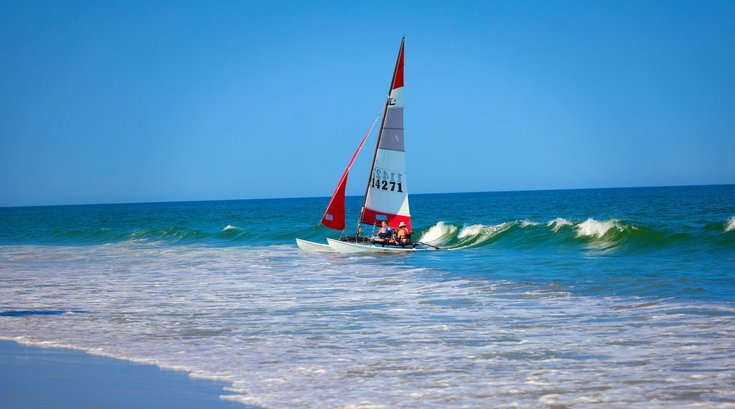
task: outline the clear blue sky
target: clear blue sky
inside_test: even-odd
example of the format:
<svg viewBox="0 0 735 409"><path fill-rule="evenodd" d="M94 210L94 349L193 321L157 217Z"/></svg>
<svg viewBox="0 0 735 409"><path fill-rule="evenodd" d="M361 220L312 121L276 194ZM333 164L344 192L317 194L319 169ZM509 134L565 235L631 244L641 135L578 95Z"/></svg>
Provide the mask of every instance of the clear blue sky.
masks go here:
<svg viewBox="0 0 735 409"><path fill-rule="evenodd" d="M401 37L406 35L406 145L411 193L735 183L735 1L667 2L612 1L496 2L140 1L0 1L0 206L318 196L330 195L354 148L384 103ZM362 194L375 141L371 138L352 172L347 194Z"/></svg>

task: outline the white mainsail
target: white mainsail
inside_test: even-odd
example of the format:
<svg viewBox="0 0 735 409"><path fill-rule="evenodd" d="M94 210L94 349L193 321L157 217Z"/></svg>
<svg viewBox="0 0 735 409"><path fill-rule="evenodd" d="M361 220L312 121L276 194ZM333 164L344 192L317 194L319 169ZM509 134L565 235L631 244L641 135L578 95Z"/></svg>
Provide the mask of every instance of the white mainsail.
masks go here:
<svg viewBox="0 0 735 409"><path fill-rule="evenodd" d="M368 180L355 236L342 237L338 240L327 238L327 245L296 239L298 246L304 251L310 252L333 251L341 253L393 253L433 249L440 249L427 243L415 242L377 242L373 238L359 235L363 223L373 225L385 221L396 230L402 222L409 228L409 236L412 229L408 195L408 184L405 159L404 130L404 102L403 98L404 82L404 38L401 44L385 107ZM330 228L341 229L344 225L344 200L346 179L352 163L360 150L359 146L338 184L321 223ZM362 146L370 130L359 145Z"/></svg>
<svg viewBox="0 0 735 409"><path fill-rule="evenodd" d="M403 119L404 107L403 95L404 85L404 38L401 43L394 73L385 109L385 113L380 130L372 167L361 214L360 223L373 225L385 219L391 227L397 228L399 223L404 222L411 230L411 221L408 197L408 188L405 155Z"/></svg>

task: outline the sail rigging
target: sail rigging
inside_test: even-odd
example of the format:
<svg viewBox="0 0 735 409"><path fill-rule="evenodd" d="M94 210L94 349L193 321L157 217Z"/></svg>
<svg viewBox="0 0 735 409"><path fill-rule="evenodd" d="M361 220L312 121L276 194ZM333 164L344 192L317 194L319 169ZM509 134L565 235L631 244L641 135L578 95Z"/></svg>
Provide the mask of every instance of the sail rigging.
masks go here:
<svg viewBox="0 0 735 409"><path fill-rule="evenodd" d="M300 249L307 252L370 253L390 254L423 250L439 250L436 246L416 241L411 241L411 216L409 207L404 138L404 102L403 98L404 82L404 37L401 42L381 122L358 220L356 234L352 236L343 234L339 239L327 238L327 245L296 238L296 242ZM333 229L343 230L345 226L345 191L349 171L367 138L377 124L378 116L358 146L334 191L327 209L322 218L322 225ZM386 222L397 231L396 237L385 236L387 231L378 231L378 237L360 236L362 224L369 224L374 226L382 221ZM408 231L398 228L406 226Z"/></svg>
<svg viewBox="0 0 735 409"><path fill-rule="evenodd" d="M408 197L407 173L406 171L403 121L404 105L403 96L404 82L404 37L401 43L380 129L362 207L357 229L357 237L360 232L360 227L362 223L373 225L384 220L392 227L397 227L402 221L411 230L411 220Z"/></svg>

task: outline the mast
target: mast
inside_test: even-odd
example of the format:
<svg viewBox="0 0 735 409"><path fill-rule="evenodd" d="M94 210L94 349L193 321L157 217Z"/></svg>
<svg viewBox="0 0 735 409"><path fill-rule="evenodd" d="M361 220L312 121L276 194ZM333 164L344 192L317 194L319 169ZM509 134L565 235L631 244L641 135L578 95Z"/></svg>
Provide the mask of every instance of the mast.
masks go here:
<svg viewBox="0 0 735 409"><path fill-rule="evenodd" d="M389 108L391 100L391 93L393 89L396 78L396 76L403 53L405 40L405 35L402 39L399 51L389 89L388 95L383 112L383 117L381 122L381 126L376 143L370 170L367 181L359 218L358 221L356 231L356 237L360 236L362 220L364 214L367 197L373 175L377 153L382 139L386 121L388 108Z"/></svg>

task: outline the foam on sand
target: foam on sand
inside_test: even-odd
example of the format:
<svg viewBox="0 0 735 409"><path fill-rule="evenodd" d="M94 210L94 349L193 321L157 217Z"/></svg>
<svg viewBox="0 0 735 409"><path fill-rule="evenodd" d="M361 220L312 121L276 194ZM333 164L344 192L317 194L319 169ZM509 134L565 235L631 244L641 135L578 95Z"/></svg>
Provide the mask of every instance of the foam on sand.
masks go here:
<svg viewBox="0 0 735 409"><path fill-rule="evenodd" d="M732 353L735 343L735 309L726 301L699 299L660 298L661 287L649 290L656 296L618 295L627 284L650 287L649 276L638 279L636 270L622 283L609 276L600 281L584 270L589 281L569 277L569 265L550 255L552 262L525 266L526 254L512 254L514 266L498 259L507 257L502 247L489 258L479 258L481 251L468 251L465 255L428 252L407 258L315 256L300 252L293 244L260 246L170 246L157 243L122 243L90 246L0 246L0 274L8 285L0 286L0 311L84 310L92 313L13 316L0 316L0 337L77 348L86 351L185 371L193 377L227 381L228 389L219 393L226 402L245 402L269 408L421 407L438 408L538 406L541 396L564 405L590 395L602 402L643 408L658 396L669 396L673 387L693 392L702 406L714 407L732 397ZM545 228L521 229L517 220L496 225L468 225L452 234L450 244L469 247L487 245L503 235L514 241L520 236L552 234ZM658 406L690 406L691 400L676 397ZM546 279L533 282L540 265L547 269L555 284ZM124 407L181 407L168 401L160 405L130 404ZM598 243L618 234L614 228L600 240L583 240ZM629 385L652 385L645 394ZM492 394L467 393L482 390L492 384ZM619 258L596 260L617 266ZM451 266L452 259L466 270ZM586 258L577 265L590 266ZM564 385L552 391L549 385Z"/></svg>

